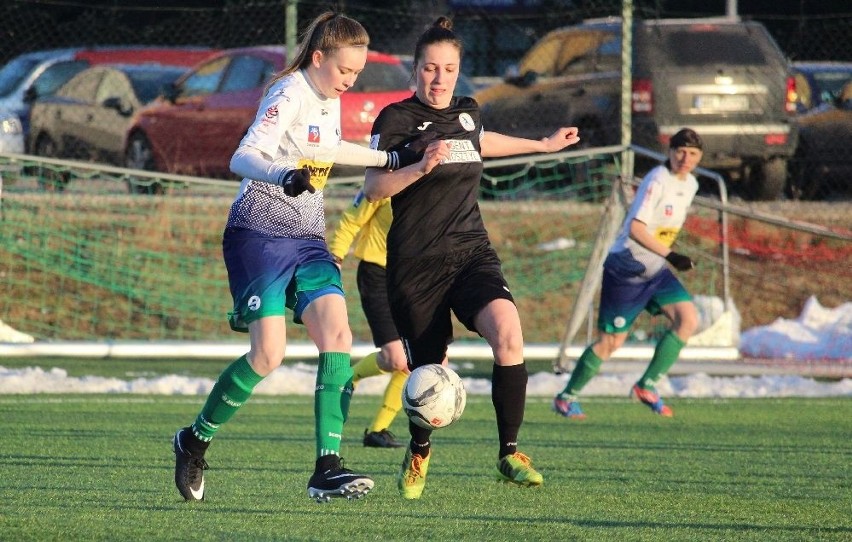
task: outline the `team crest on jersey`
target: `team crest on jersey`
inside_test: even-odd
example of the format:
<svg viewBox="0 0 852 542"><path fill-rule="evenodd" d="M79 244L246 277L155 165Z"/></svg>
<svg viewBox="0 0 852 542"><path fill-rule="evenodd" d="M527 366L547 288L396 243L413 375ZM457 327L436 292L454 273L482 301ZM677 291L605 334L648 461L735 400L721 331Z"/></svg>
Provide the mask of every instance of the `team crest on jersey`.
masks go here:
<svg viewBox="0 0 852 542"><path fill-rule="evenodd" d="M665 216L672 216L673 214L673 205L666 205L664 209L664 212Z"/></svg>
<svg viewBox="0 0 852 542"><path fill-rule="evenodd" d="M468 131L473 131L475 128L475 124L471 116L467 113L461 113L459 116L459 121L463 128Z"/></svg>
<svg viewBox="0 0 852 542"><path fill-rule="evenodd" d="M270 119L270 120L275 119L278 115L278 109L277 105L272 105L266 110L265 114L265 118Z"/></svg>
<svg viewBox="0 0 852 542"><path fill-rule="evenodd" d="M309 125L308 130L307 141L311 143L320 144L320 127L316 125Z"/></svg>

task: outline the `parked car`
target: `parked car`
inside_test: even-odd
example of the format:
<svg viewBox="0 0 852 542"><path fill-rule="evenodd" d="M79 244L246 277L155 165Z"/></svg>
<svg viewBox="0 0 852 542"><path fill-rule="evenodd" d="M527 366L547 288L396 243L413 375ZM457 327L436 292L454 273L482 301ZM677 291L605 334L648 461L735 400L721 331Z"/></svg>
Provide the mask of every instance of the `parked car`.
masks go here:
<svg viewBox="0 0 852 542"><path fill-rule="evenodd" d="M0 111L0 153L15 153L20 154L24 152L25 144L22 125L19 116L10 112Z"/></svg>
<svg viewBox="0 0 852 542"><path fill-rule="evenodd" d="M637 20L633 35L632 120L632 143L658 151L664 151L671 135L686 125L696 130L706 142L702 166L726 173L730 180L739 182L747 196L757 199L773 199L782 195L786 181L788 160L794 153L796 138L794 81L788 61L761 23L726 18L718 19ZM616 18L590 21L553 31L536 43L520 61L518 75L476 94L485 128L523 137L542 137L565 125L579 126L583 146L600 146L620 143L621 75L621 21Z"/></svg>
<svg viewBox="0 0 852 542"><path fill-rule="evenodd" d="M24 152L25 139L24 126L27 106L24 100L25 93L35 79L49 67L55 63L73 59L74 53L80 49L64 48L25 53L13 58L0 69L0 116L3 120L0 132L0 152L20 153Z"/></svg>
<svg viewBox="0 0 852 542"><path fill-rule="evenodd" d="M126 136L133 114L160 94L165 86L173 82L185 72L187 68L150 64L132 66L119 65L90 67L74 76L51 96L34 101L31 112L30 146L38 156L86 160L116 165L123 165ZM67 177L59 182L67 182Z"/></svg>
<svg viewBox="0 0 852 542"><path fill-rule="evenodd" d="M142 63L152 63L189 67L210 56L216 50L199 47L114 46L113 46L88 48L64 48L30 52L19 55L0 68L0 117L16 116L21 128L20 132L3 132L0 136L0 152L24 152L18 146L27 139L29 123L29 107L36 98L49 96L72 77L90 66L108 63L137 64ZM14 128L5 124L3 130Z"/></svg>
<svg viewBox="0 0 852 542"><path fill-rule="evenodd" d="M852 62L810 61L793 62L793 67L796 83L796 104L798 113L806 113L818 109L836 107L845 85L852 79Z"/></svg>
<svg viewBox="0 0 852 542"><path fill-rule="evenodd" d="M795 155L790 164L790 177L789 196L799 199L819 199L852 191L852 109L852 74L847 74L845 82L835 99L830 91L820 92L822 100L832 100L823 103L800 116L797 120L799 127L799 140Z"/></svg>
<svg viewBox="0 0 852 542"><path fill-rule="evenodd" d="M256 46L222 51L180 78L169 91L136 116L128 134L125 161L126 167L184 174L228 178L234 177L228 168L231 157L254 118L266 84L272 75L283 69L286 63L285 49L281 46ZM341 126L343 139L365 145L369 143L372 124L377 114L385 105L409 97L412 92L408 75L398 59L393 56L371 51L368 55L366 67L358 77L355 86L341 96Z"/></svg>

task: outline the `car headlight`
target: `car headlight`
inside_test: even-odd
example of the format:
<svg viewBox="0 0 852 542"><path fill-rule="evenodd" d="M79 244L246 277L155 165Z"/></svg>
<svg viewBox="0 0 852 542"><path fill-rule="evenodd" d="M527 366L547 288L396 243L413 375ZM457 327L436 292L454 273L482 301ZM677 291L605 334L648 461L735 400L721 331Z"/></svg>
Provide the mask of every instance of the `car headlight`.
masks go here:
<svg viewBox="0 0 852 542"><path fill-rule="evenodd" d="M0 134L22 134L22 126L19 118L16 115L4 114L0 116Z"/></svg>

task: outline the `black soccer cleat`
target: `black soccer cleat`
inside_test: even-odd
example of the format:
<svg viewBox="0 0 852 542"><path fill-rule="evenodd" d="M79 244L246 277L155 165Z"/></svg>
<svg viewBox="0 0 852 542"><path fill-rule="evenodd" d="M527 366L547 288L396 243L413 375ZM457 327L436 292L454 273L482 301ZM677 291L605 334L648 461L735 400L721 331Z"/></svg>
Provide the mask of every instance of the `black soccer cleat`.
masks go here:
<svg viewBox="0 0 852 542"><path fill-rule="evenodd" d="M344 497L348 499L360 499L374 487L374 481L368 476L354 473L352 470L345 468L342 458L335 456L331 460L330 467L322 471L316 470L309 480L307 488L308 496L319 502L327 502L336 497Z"/></svg>
<svg viewBox="0 0 852 542"><path fill-rule="evenodd" d="M206 450L207 442L192 452L187 444L187 439L194 438L190 427L185 427L176 432L173 439L173 450L175 454L175 486L186 501L200 501L204 499L204 482L203 471L209 468L203 456Z"/></svg>
<svg viewBox="0 0 852 542"><path fill-rule="evenodd" d="M397 441L395 435L387 429L384 429L380 431L369 432L365 430L363 441L364 447L385 448L400 448L405 446L405 444Z"/></svg>

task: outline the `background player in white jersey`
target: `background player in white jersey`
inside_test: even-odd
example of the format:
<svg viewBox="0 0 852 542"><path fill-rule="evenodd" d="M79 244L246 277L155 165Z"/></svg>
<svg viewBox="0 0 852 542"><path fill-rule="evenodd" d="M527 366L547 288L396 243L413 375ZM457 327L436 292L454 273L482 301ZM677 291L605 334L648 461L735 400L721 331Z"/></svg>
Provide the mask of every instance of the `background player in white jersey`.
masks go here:
<svg viewBox="0 0 852 542"><path fill-rule="evenodd" d="M319 501L334 497L360 497L373 489L372 479L345 468L339 454L352 388L352 370L350 366L351 335L339 272L325 242L323 192L330 170L339 155L343 164L380 167L398 167L398 155L361 147L341 140L339 96L349 89L365 66L369 36L360 23L339 13L325 12L310 24L292 63L269 83L255 118L231 160L231 170L244 177L229 214L223 237L223 253L234 303L229 322L232 329L250 334L250 350L223 371L193 424L177 431L173 440L176 486L186 500L204 499L205 450L218 429L247 401L256 385L282 363L286 345L285 312L290 308L295 323L304 324L319 353L315 398L316 464L307 488L309 496Z"/></svg>
<svg viewBox="0 0 852 542"><path fill-rule="evenodd" d="M378 149L393 150L431 140L420 163L389 172L368 167L364 191L372 202L391 196L393 219L388 235L388 292L393 319L402 339L410 368L443 362L453 337L452 314L469 329L483 336L493 350L492 393L498 432L497 476L500 480L524 486L539 486L543 480L526 455L518 451L518 436L524 414L527 372L523 357L523 339L519 314L502 272L500 260L492 247L479 210L478 200L483 158L542 152L555 152L579 141L576 128L562 128L542 140L523 139L486 131L481 126L478 104L471 98L453 96L461 65L462 44L448 19L441 17L420 37L415 47L414 64L417 90L415 96L384 108L374 124L372 144ZM423 491L431 453L430 431L409 422L410 441L398 476L398 488L405 499L418 499Z"/></svg>
<svg viewBox="0 0 852 542"><path fill-rule="evenodd" d="M577 362L564 390L554 397L553 407L556 412L570 419L584 419L584 415L576 396L599 370L602 363L624 344L630 327L643 309L654 315L663 314L673 323L671 329L660 339L646 371L631 389L631 394L652 409L654 413L667 417L673 416L673 410L661 400L654 384L671 369L684 345L696 330L698 323L697 311L690 295L667 266L667 262L678 271L688 271L695 266L690 258L671 249L686 218L687 212L698 189L698 183L692 172L698 165L702 156L702 141L695 131L684 127L671 138L667 162L653 169L643 178L621 230L604 263L598 322L599 339L585 350Z"/></svg>

